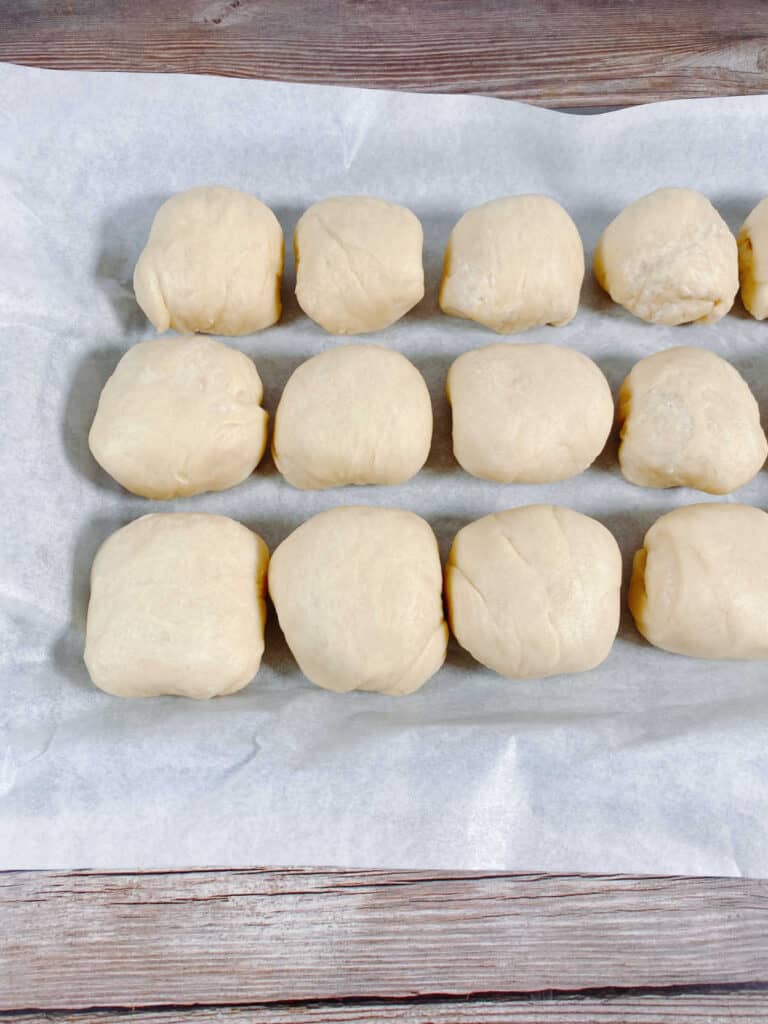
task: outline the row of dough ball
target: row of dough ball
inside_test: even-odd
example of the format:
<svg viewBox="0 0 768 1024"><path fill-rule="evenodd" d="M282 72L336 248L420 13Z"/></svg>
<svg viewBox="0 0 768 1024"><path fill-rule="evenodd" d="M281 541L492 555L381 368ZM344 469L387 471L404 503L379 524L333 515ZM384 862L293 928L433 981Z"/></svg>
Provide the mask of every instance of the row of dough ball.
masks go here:
<svg viewBox="0 0 768 1024"><path fill-rule="evenodd" d="M253 473L267 444L267 414L262 407L262 383L252 359L214 339L192 336L143 341L129 350L104 386L89 436L90 449L99 464L129 491L152 499L166 499L229 488ZM609 384L593 360L574 350L551 345L499 343L462 354L449 369L446 391L453 410L453 450L459 464L474 476L504 483L541 483L565 479L584 471L603 450L614 420L614 406ZM354 484L396 484L413 477L425 464L431 445L433 421L430 397L423 377L404 355L379 346L358 344L333 347L301 364L288 379L277 409L272 444L275 463L290 485L308 490ZM709 350L678 346L637 362L620 388L618 410L623 433L618 456L626 479L646 487L688 486L720 495L746 484L763 466L768 449L756 400L738 370Z"/></svg>
<svg viewBox="0 0 768 1024"><path fill-rule="evenodd" d="M200 187L176 194L159 208L133 274L136 299L156 329L240 336L274 325L281 313L280 285L284 259L283 231L271 210L252 195L224 187ZM736 240L707 197L690 189L665 187L626 207L603 232L594 255L594 271L601 286L619 303L645 321L667 324L718 320L731 308L741 280L743 303L756 319L768 317L768 199L762 201L747 218ZM446 314L473 320L503 334L541 325L566 325L576 314L584 273L584 251L579 232L569 215L555 200L541 194L499 198L468 211L454 226L446 249L439 304ZM294 233L297 301L307 315L330 333L348 335L386 329L424 297L423 232L419 219L407 208L376 198L348 196L326 199L311 206L299 220Z"/></svg>
<svg viewBox="0 0 768 1024"><path fill-rule="evenodd" d="M270 556L264 541L244 526L224 516L194 513L150 514L115 532L102 546L93 565L84 657L93 682L108 693L129 697L171 694L202 698L234 693L257 674L264 648L267 585L286 641L305 677L320 686L340 693L356 689L402 695L418 690L444 663L448 637L442 602L443 578L436 540L428 523L412 512L349 505L318 514L294 530ZM443 576L448 618L456 640L482 664L509 678L538 678L593 669L609 655L620 618L621 555L613 535L598 521L566 508L535 504L488 515L458 531ZM635 558L628 602L639 631L656 647L693 657L768 659L768 514L746 505L700 504L671 511L653 524Z"/></svg>

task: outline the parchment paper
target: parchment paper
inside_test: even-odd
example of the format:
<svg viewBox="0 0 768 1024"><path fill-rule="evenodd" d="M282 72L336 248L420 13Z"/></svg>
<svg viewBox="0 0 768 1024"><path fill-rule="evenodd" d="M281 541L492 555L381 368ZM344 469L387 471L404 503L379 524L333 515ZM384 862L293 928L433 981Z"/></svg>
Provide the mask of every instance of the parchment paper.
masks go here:
<svg viewBox="0 0 768 1024"><path fill-rule="evenodd" d="M632 487L618 474L615 437L594 468L574 480L547 486L502 486L471 479L453 461L443 379L457 354L498 339L480 327L442 316L435 306L442 253L450 227L465 209L499 195L540 191L558 198L572 212L590 254L600 231L627 202L659 186L693 186L710 196L734 230L768 188L768 97L667 103L596 116L567 115L491 99L413 95L207 78L50 72L0 65L0 262L2 535L0 541L0 867L11 868L280 864L768 875L768 664L698 662L657 651L641 641L626 613L612 654L596 672L538 682L511 683L483 669L452 642L446 667L415 696L398 699L360 693L338 696L313 687L299 674L272 616L263 668L243 693L205 703L169 698L125 702L93 688L81 662L90 565L99 543L118 526L151 510L204 510L232 515L262 533L271 548L311 514L344 502L400 506L423 514L437 531L444 557L458 527L490 511L533 502L555 502L596 516L615 533L628 564L652 520L673 507L710 498L688 490L656 491ZM401 349L424 372L434 399L435 439L427 468L406 486L299 493L282 481L269 460L237 489L164 504L126 495L92 460L86 438L101 386L129 344L154 333L134 301L130 276L157 206L176 190L213 182L250 190L274 208L289 239L297 217L313 201L335 193L369 193L407 204L424 221L427 297L401 324L368 339ZM768 326L749 319L739 305L719 325L668 328L643 324L610 302L587 275L579 315L568 328L533 330L517 339L569 344L597 359L615 390L636 359L676 343L706 346L733 361L768 408ZM257 360L271 414L290 372L305 358L339 342L306 319L295 303L289 256L283 321L273 329L233 342ZM766 472L729 500L768 506Z"/></svg>

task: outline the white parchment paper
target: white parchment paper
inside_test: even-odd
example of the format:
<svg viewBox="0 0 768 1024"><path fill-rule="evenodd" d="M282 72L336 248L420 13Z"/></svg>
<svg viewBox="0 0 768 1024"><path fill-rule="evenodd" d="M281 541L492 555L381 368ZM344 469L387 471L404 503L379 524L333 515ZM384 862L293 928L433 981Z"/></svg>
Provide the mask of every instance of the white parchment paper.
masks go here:
<svg viewBox="0 0 768 1024"><path fill-rule="evenodd" d="M593 673L538 682L510 683L481 668L452 642L446 667L412 698L327 694L300 676L272 616L263 667L251 686L234 696L203 703L170 698L125 702L93 688L81 662L90 565L99 543L118 526L151 510L205 510L234 516L260 532L272 548L310 514L345 502L400 506L424 515L436 530L444 557L458 527L490 511L533 502L557 502L597 517L615 533L628 564L648 525L665 510L707 498L688 490L656 491L632 487L618 474L615 437L592 470L573 480L546 486L503 486L472 479L453 462L443 379L458 353L498 340L488 330L442 316L435 305L442 253L451 224L470 206L503 194L544 191L560 200L577 220L589 255L601 230L626 203L659 185L693 186L709 195L734 230L768 188L768 97L668 103L596 116L574 116L491 99L398 94L208 78L50 72L0 65L0 324L3 358L0 401L2 512L0 543L0 862L1 868L182 866L251 864L768 874L768 665L695 661L662 653L642 642L626 613L612 655ZM157 206L177 189L216 182L252 191L275 209L288 238L303 208L332 193L371 193L410 205L424 222L427 297L402 323L369 339L404 351L426 375L435 405L435 439L427 468L404 486L299 493L281 480L270 461L236 490L163 504L127 495L102 472L88 453L87 434L100 390L123 351L152 332L131 294L131 274ZM597 359L615 390L634 361L671 344L701 344L733 361L768 409L768 325L749 320L739 305L718 325L671 328L645 325L611 304L587 275L579 315L568 328L532 330L518 340L567 343ZM272 330L232 342L256 359L271 414L291 370L307 357L338 342L306 319L295 303L289 256L283 321ZM766 472L731 499L768 506Z"/></svg>

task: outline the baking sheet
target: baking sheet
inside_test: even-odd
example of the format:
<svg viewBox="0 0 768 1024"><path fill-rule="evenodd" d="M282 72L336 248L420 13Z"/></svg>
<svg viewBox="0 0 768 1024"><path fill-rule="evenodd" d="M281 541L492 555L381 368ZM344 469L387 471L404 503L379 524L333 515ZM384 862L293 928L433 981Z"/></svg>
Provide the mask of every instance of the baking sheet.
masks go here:
<svg viewBox="0 0 768 1024"><path fill-rule="evenodd" d="M251 864L768 875L768 665L692 661L655 650L641 640L626 613L612 655L594 672L538 682L509 682L483 669L452 642L446 667L416 695L399 699L361 693L339 696L314 687L301 677L271 616L264 664L253 684L237 695L204 703L169 698L124 702L92 687L81 662L89 567L98 545L113 529L148 511L203 510L231 515L262 533L271 548L311 514L338 504L367 503L410 508L434 525L444 557L457 528L488 512L531 502L560 503L597 517L615 533L628 564L652 520L673 507L710 498L688 490L656 491L632 487L618 474L615 437L592 470L573 480L546 486L504 486L472 479L453 462L444 381L450 362L463 351L498 340L488 330L438 314L436 299L442 253L451 224L469 207L502 194L544 192L557 197L576 218L589 255L602 228L627 202L662 185L692 186L708 194L734 230L768 188L768 97L673 102L595 116L568 115L492 99L401 94L197 77L53 72L0 65L0 322L3 356L0 403L3 528L0 547L0 867L9 868L85 867L124 868ZM428 379L436 412L433 450L425 471L404 486L299 493L283 482L269 461L235 490L162 504L127 495L100 470L88 452L87 435L101 386L127 347L154 333L132 298L131 272L157 206L176 190L214 182L253 191L276 211L288 238L302 209L327 194L370 193L409 205L424 222L427 296L399 325L367 338L407 353ZM609 302L587 275L579 315L569 327L531 330L518 339L569 344L595 358L616 391L626 371L640 357L676 343L707 346L735 363L768 409L768 326L751 321L739 306L716 326L646 326ZM307 357L339 342L308 321L295 304L289 256L283 320L271 330L231 342L255 358L272 414L290 371ZM730 499L768 506L768 482L764 473Z"/></svg>

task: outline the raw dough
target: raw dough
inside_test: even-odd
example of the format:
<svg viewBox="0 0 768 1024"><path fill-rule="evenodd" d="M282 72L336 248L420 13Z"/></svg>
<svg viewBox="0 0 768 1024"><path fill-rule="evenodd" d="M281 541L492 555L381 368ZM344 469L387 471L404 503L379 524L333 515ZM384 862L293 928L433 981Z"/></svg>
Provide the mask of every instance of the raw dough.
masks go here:
<svg viewBox="0 0 768 1024"><path fill-rule="evenodd" d="M134 286L137 302L159 332L169 330L234 335L249 334L274 324L281 314L280 283L283 266L283 232L273 212L251 194L224 187L197 187L173 196L159 208L152 225L149 238L134 271Z"/></svg>
<svg viewBox="0 0 768 1024"><path fill-rule="evenodd" d="M481 663L503 675L513 678L537 678L592 669L607 657L617 632L620 612L621 556L613 535L597 521L570 509L536 504L489 515L461 528L454 541L446 568L446 592L449 620L457 640Z"/></svg>
<svg viewBox="0 0 768 1024"><path fill-rule="evenodd" d="M421 300L425 292L422 261L423 231L418 218L406 208L373 197L343 196L326 199L311 206L298 221L294 236L294 244L297 272L296 295L302 311L331 334L349 335L380 330L394 323Z"/></svg>
<svg viewBox="0 0 768 1024"><path fill-rule="evenodd" d="M201 336L149 340L136 345L124 355L103 389L89 436L89 444L96 461L115 479L133 493L149 498L164 499L226 489L242 481L253 472L265 449L267 434L267 415L261 406L263 387L255 365L247 356L217 341Z"/></svg>
<svg viewBox="0 0 768 1024"><path fill-rule="evenodd" d="M242 525L224 516L194 513L147 514L112 534L100 549L93 564L86 632L85 661L94 684L106 692L123 697L142 697L169 694L202 699L232 693L244 687L257 673L264 648L265 596L268 550L262 539Z"/></svg>
<svg viewBox="0 0 768 1024"><path fill-rule="evenodd" d="M411 512L393 509L351 506L332 509L311 518L286 538L274 553L269 572L269 588L284 635L304 675L319 686L341 693L355 689L402 695L418 690L440 667L445 657L448 631L443 617L441 567L436 540L427 522Z"/></svg>
<svg viewBox="0 0 768 1024"><path fill-rule="evenodd" d="M610 388L603 374L593 361L577 351L548 344L519 344L499 343L464 353L451 366L447 380L447 395L452 406L454 455L462 467L474 476L501 482L539 483L561 480L583 472L602 450L613 424L614 408Z"/></svg>
<svg viewBox="0 0 768 1024"><path fill-rule="evenodd" d="M555 200L543 195L523 195L496 199L468 211L453 228L446 252L439 304L446 314L476 321L500 333L510 333L545 324L560 326L569 322L576 315L584 272L584 250L578 230L569 215Z"/></svg>
<svg viewBox="0 0 768 1024"><path fill-rule="evenodd" d="M660 517L646 533L643 548L636 553L628 602L639 632L652 644L673 653L705 658L752 659L768 658L768 514L748 505L712 503L681 507Z"/></svg>
<svg viewBox="0 0 768 1024"><path fill-rule="evenodd" d="M736 242L727 225L706 197L699 192L683 188L663 188L635 201L623 210L603 232L594 254L594 272L599 283L615 301L644 321L673 325L694 321L715 322L729 312L738 289L738 266Z"/></svg>
<svg viewBox="0 0 768 1024"><path fill-rule="evenodd" d="M324 488L352 484L395 484L409 479L421 469L428 456L432 434L432 407L426 384L417 369L402 354L376 345L346 345L327 350L299 366L288 380L277 409L273 439L273 455L277 467L290 484L299 488Z"/></svg>
<svg viewBox="0 0 768 1024"><path fill-rule="evenodd" d="M768 317L768 198L761 201L751 212L742 226L738 235L739 264L742 300L745 307L755 319L762 320Z"/></svg>
<svg viewBox="0 0 768 1024"><path fill-rule="evenodd" d="M675 347L652 355L637 363L625 380L619 393L619 418L623 425L619 457L623 475L631 482L641 486L661 488L687 486L715 494L726 494L752 479L764 463L768 447L761 425L758 405L746 382L732 365L708 350L690 347Z"/></svg>

